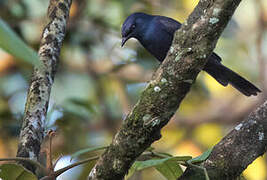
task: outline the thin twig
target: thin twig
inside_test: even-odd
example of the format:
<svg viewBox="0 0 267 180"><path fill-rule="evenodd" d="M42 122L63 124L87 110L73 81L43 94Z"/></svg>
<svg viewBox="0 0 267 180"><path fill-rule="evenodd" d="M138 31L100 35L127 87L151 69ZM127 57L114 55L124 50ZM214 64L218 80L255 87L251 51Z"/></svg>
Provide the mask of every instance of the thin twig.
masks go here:
<svg viewBox="0 0 267 180"><path fill-rule="evenodd" d="M40 168L40 170L46 174L48 174L48 172L46 168L41 164L37 161L32 160L28 158L16 157L14 158L0 158L0 161L17 161L15 162L23 161L27 162L35 166L36 167Z"/></svg>
<svg viewBox="0 0 267 180"><path fill-rule="evenodd" d="M99 156L94 156L96 157L93 157L80 161L65 167L56 171L55 171L53 175L56 177L68 170L79 165L84 164L91 161L99 159Z"/></svg>

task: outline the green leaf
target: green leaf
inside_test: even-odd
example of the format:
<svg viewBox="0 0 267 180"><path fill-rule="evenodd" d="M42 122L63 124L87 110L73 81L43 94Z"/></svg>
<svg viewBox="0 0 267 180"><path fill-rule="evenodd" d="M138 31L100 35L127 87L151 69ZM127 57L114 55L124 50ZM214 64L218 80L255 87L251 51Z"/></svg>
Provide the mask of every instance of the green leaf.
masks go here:
<svg viewBox="0 0 267 180"><path fill-rule="evenodd" d="M171 154L163 152L154 152L156 151L152 152L156 155L164 157L168 158L166 157L173 157Z"/></svg>
<svg viewBox="0 0 267 180"><path fill-rule="evenodd" d="M194 158L187 161L189 163L200 163L206 160L209 156L212 151L212 148L209 149L203 153L203 154L199 156Z"/></svg>
<svg viewBox="0 0 267 180"><path fill-rule="evenodd" d="M189 156L177 156L175 157L171 157L159 159L154 159L143 161L137 161L135 162L136 166L136 170L141 170L147 168L152 167L163 164L164 163L168 161L186 161L192 158Z"/></svg>
<svg viewBox="0 0 267 180"><path fill-rule="evenodd" d="M108 146L103 146L101 147L92 147L83 149L76 152L72 154L71 159L71 160L83 154L95 151L106 149Z"/></svg>
<svg viewBox="0 0 267 180"><path fill-rule="evenodd" d="M0 166L0 179L7 180L37 180L37 178L34 174L29 171L25 169L20 165L14 164L4 164Z"/></svg>
<svg viewBox="0 0 267 180"><path fill-rule="evenodd" d="M188 164L193 167L203 170L204 176L205 174L205 179L208 180L210 179L207 172L206 168L201 166L200 164L200 166L193 164L196 163L200 163L204 161L208 158L212 151L212 148L210 148L201 155L197 157L187 161Z"/></svg>
<svg viewBox="0 0 267 180"><path fill-rule="evenodd" d="M26 45L12 30L0 17L0 48L2 48L4 50L17 58L33 65L40 65L40 60L39 62L38 54L31 48Z"/></svg>
<svg viewBox="0 0 267 180"><path fill-rule="evenodd" d="M178 163L177 161L168 161L164 162L164 163L157 166L156 167L157 170L168 180L175 180L183 174L183 170L182 169Z"/></svg>
<svg viewBox="0 0 267 180"><path fill-rule="evenodd" d="M181 161L183 162L187 161L193 157L189 156L176 156L174 157L170 157L159 159L152 159L144 161L137 161L133 164L128 173L127 178L129 178L132 176L135 171L139 171L144 169L147 168L154 167L159 169L157 169L160 173L164 168L169 170L167 173L163 173L163 176L168 177L177 177L181 175L181 169L177 161ZM174 171L178 171L176 172L174 174ZM166 166L170 166L171 167L166 167ZM177 164L174 166L172 165Z"/></svg>

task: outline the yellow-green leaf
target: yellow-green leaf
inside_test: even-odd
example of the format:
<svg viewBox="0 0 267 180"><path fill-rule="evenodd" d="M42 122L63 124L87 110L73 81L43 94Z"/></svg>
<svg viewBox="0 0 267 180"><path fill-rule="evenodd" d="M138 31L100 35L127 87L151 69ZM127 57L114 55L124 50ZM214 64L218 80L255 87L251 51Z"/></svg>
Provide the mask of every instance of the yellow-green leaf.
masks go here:
<svg viewBox="0 0 267 180"><path fill-rule="evenodd" d="M175 180L183 174L183 170L182 169L177 161L167 161L162 164L156 166L155 168L168 180Z"/></svg>
<svg viewBox="0 0 267 180"><path fill-rule="evenodd" d="M212 151L212 148L209 149L203 153L203 154L199 156L194 158L187 161L189 163L199 163L205 161L209 156Z"/></svg>
<svg viewBox="0 0 267 180"><path fill-rule="evenodd" d="M4 164L0 166L0 179L7 180L37 180L37 177L31 172L27 170L23 167L21 165L13 164Z"/></svg>
<svg viewBox="0 0 267 180"><path fill-rule="evenodd" d="M172 180L173 180L175 176L176 178L180 176L182 173L182 171L180 167L178 162L185 162L191 159L193 157L189 156L177 156L173 157L170 157L158 159L152 159L144 161L137 161L133 164L128 173L127 178L130 178L133 174L135 171L139 171L144 169L147 168L154 167L164 176ZM164 170L169 171L165 173L161 171L166 171Z"/></svg>

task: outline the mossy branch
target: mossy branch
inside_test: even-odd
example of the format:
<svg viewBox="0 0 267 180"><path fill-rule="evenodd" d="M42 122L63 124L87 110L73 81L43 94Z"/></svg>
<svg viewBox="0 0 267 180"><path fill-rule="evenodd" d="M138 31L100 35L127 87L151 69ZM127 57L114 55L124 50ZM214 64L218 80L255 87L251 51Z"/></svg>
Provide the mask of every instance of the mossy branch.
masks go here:
<svg viewBox="0 0 267 180"><path fill-rule="evenodd" d="M160 129L166 125L178 108L183 99L189 91L192 84L195 80L199 72L204 66L207 60L214 48L218 39L234 12L241 0L201 0L196 8L179 30L175 34L174 39L167 56L162 64L158 69L154 77L148 84L141 96L138 102L124 120L122 126L116 134L111 144L100 158L90 174L89 179L98 180L114 179L118 180L123 178L137 157L155 141L161 138Z"/></svg>
<svg viewBox="0 0 267 180"><path fill-rule="evenodd" d="M214 147L208 159L204 161L201 165L206 169L211 179L236 179L248 165L254 161L258 157L262 155L266 152L267 148L267 101L264 103L253 112L243 121L239 124ZM188 168L185 172L178 180L195 180L193 179L205 180L203 173L195 168Z"/></svg>

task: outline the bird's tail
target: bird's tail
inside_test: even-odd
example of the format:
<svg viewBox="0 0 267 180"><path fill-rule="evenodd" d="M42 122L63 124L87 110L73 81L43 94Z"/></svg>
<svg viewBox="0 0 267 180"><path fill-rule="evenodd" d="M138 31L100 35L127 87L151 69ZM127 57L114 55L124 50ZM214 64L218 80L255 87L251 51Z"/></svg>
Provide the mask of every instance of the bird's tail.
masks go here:
<svg viewBox="0 0 267 180"><path fill-rule="evenodd" d="M221 64L220 62L210 58L205 66L203 70L205 71L215 79L221 84L226 87L229 83L230 84L235 88L242 93L247 96L256 95L261 92L261 90L247 80L228 68Z"/></svg>

